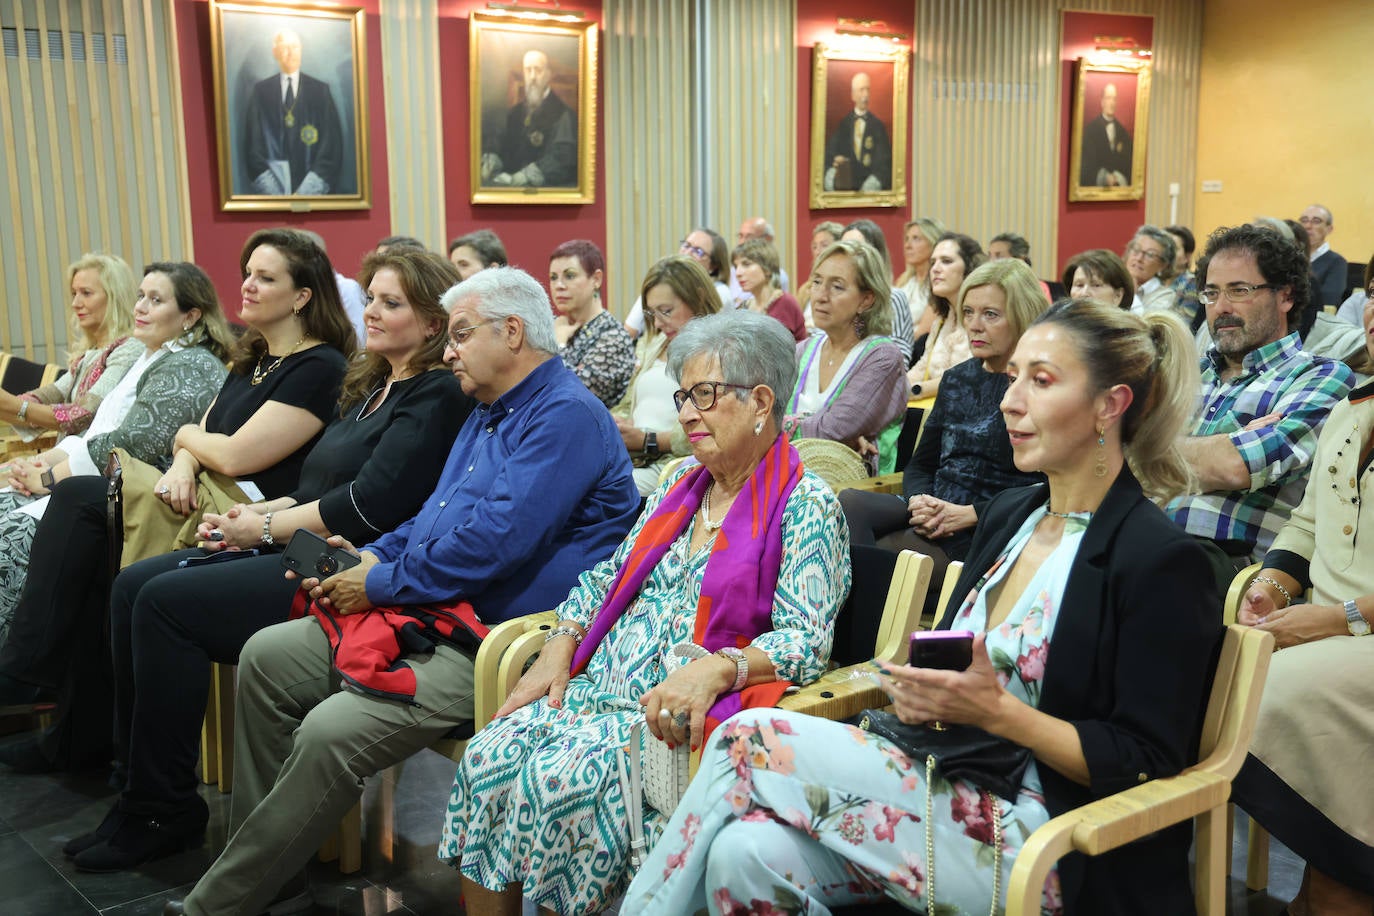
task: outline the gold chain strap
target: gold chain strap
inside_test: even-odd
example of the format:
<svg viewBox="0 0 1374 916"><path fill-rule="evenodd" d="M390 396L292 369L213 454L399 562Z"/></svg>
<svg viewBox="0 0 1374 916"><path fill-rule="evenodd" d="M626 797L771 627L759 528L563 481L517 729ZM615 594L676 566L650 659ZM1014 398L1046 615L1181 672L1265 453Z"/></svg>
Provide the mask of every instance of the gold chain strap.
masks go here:
<svg viewBox="0 0 1374 916"><path fill-rule="evenodd" d="M932 808L932 785L936 764L935 755L926 755L926 825L925 836L927 875L926 888L927 912L933 914L935 910L935 880ZM1002 873L1002 829L1000 804L989 790L981 790L991 806L993 815L993 832L994 868L992 899L988 916L996 916L1001 893Z"/></svg>

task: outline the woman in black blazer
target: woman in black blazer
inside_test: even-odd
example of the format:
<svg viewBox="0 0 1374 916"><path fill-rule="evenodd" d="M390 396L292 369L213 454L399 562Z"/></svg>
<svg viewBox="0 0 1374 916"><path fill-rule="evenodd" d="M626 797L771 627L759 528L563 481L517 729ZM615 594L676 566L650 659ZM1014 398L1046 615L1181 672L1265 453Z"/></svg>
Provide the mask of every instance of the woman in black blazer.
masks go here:
<svg viewBox="0 0 1374 916"><path fill-rule="evenodd" d="M744 713L723 724L686 796L626 896L636 913L729 912L736 905L810 897L831 906L890 898L926 910L932 883L937 904L979 913L1003 905L992 893L1031 831L1059 813L1147 780L1176 774L1194 760L1221 627L1219 598L1204 553L1150 501L1185 489L1190 475L1174 444L1192 410L1198 371L1183 325L1165 313L1142 317L1087 301L1067 301L1050 308L1022 337L1007 370L1012 380L1001 405L1018 468L1045 473L1048 483L1007 491L993 499L980 519L963 573L940 627L975 630L972 666L961 672L881 664L896 714L906 723L948 722L976 726L1029 749L1033 758L1014 800L1007 801L962 780L926 779L926 768L884 739L846 725L772 710ZM1053 913L1193 913L1187 858L1190 834L1186 824L1089 860L1075 854L1062 859L1046 886L1045 907Z"/></svg>

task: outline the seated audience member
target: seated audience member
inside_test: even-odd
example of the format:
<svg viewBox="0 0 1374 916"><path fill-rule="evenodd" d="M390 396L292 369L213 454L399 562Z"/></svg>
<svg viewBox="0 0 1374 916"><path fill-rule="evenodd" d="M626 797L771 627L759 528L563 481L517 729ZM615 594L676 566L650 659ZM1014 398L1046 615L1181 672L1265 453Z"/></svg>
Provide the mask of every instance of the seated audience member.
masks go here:
<svg viewBox="0 0 1374 916"><path fill-rule="evenodd" d="M724 239L716 232L709 228L700 227L693 230L684 237L677 253L692 259L705 271L713 284L720 302L720 310L734 308L735 304L726 281L729 271L729 249ZM646 323L642 298L637 298L625 320L625 328L633 339L639 339L646 329Z"/></svg>
<svg viewBox="0 0 1374 916"><path fill-rule="evenodd" d="M363 288L357 281L334 270L334 277L343 309L355 332L358 346L363 347L366 343L366 330L363 314L366 303ZM300 231L312 240L322 251L326 251L325 239L318 233L311 230L300 229Z"/></svg>
<svg viewBox="0 0 1374 916"><path fill-rule="evenodd" d="M404 235L391 235L379 240L374 250L377 253L383 253L392 247L400 247L405 246L423 249L428 247L420 240L412 236Z"/></svg>
<svg viewBox="0 0 1374 916"><path fill-rule="evenodd" d="M1199 293L1214 343L1201 361L1202 393L1187 437L1179 443L1202 491L1181 497L1168 504L1165 512L1202 542L1213 562L1219 584L1227 585L1236 571L1263 555L1302 494L1321 426L1333 406L1350 390L1352 374L1345 364L1311 356L1302 349L1296 329L1289 325L1307 304L1307 266L1297 248L1268 229L1246 225L1214 231L1198 264Z"/></svg>
<svg viewBox="0 0 1374 916"><path fill-rule="evenodd" d="M1343 322L1361 327L1366 304L1371 298L1371 288L1374 288L1374 267L1367 265L1364 273L1363 286L1354 290L1337 311L1336 317Z"/></svg>
<svg viewBox="0 0 1374 916"><path fill-rule="evenodd" d="M1368 638L1374 615L1374 565L1359 540L1361 504L1374 500L1369 431L1374 425L1374 384L1367 381L1334 407L1318 441L1313 472L1302 501L1275 538L1241 606L1238 621L1273 632L1279 650L1272 658L1250 754L1234 784L1233 800L1307 863L1299 896L1287 906L1291 914L1368 914L1374 906L1374 801L1364 775L1374 701L1368 674L1374 661L1374 639ZM1366 355L1374 361L1374 304L1364 309Z"/></svg>
<svg viewBox="0 0 1374 916"><path fill-rule="evenodd" d="M1176 296L1176 306L1181 317L1186 315L1191 330L1195 331L1205 319L1205 312L1201 309L1198 297L1195 276L1192 270L1192 258L1196 248L1196 238L1188 227L1180 225L1169 225L1164 230L1174 239L1176 246L1175 259L1170 269L1170 285Z"/></svg>
<svg viewBox="0 0 1374 916"><path fill-rule="evenodd" d="M69 335L73 347L66 373L50 384L19 395L0 390L0 422L10 423L26 440L36 438L43 430L54 430L65 436L80 434L89 426L99 405L144 351L144 344L129 337L134 327L132 312L135 299L135 280L128 264L114 255L86 254L67 267L68 285L72 295L72 319Z"/></svg>
<svg viewBox="0 0 1374 916"><path fill-rule="evenodd" d="M890 286L890 300L892 312L891 329L888 336L902 348L904 361L909 365L913 341L913 322L909 305L905 294L899 289ZM866 243L875 249L881 260L885 277L890 283L893 276L885 238L880 227L873 220L862 219L849 223L841 239Z"/></svg>
<svg viewBox="0 0 1374 916"><path fill-rule="evenodd" d="M573 240L561 244L551 253L549 268L549 289L557 316L555 331L562 360L606 407L614 406L623 396L635 367L634 344L621 324L602 306L600 292L604 277L605 261L600 249L589 240Z"/></svg>
<svg viewBox="0 0 1374 916"><path fill-rule="evenodd" d="M821 252L840 239L845 227L834 221L823 221L813 228L810 245L813 268ZM802 282L796 296L803 313L804 320L808 329L814 327L810 306L810 282Z"/></svg>
<svg viewBox="0 0 1374 916"><path fill-rule="evenodd" d="M169 463L176 431L204 414L227 375L223 366L233 341L211 280L195 264L158 262L146 267L134 308L134 339L144 347L143 352L97 409L93 421L83 434L64 437L53 449L13 465L8 475L11 490L0 492L0 646L4 643L11 617L25 581L34 534L48 503L46 497L56 482L75 476L98 477L104 472L111 448L119 448L152 465Z"/></svg>
<svg viewBox="0 0 1374 916"><path fill-rule="evenodd" d="M988 251L989 260L998 260L1010 258L1014 258L1033 268L1033 264L1030 257L1030 244L1024 237L1015 233L1005 232L997 235L989 242ZM1044 296L1048 305L1052 297L1047 283L1039 281Z"/></svg>
<svg viewBox="0 0 1374 916"><path fill-rule="evenodd" d="M1177 246L1172 236L1155 226L1143 225L1138 229L1126 248L1124 258L1128 270L1135 284L1135 294L1130 309L1139 314L1159 310L1176 309L1177 295L1167 282L1175 259ZM1187 322L1193 316L1179 314Z"/></svg>
<svg viewBox="0 0 1374 916"><path fill-rule="evenodd" d="M170 466L148 464L122 452L124 563L165 552L181 537L193 544L200 513L236 502L250 503L244 487L272 500L296 488L302 462L335 412L339 386L354 348L354 334L342 311L329 258L303 232L282 228L255 231L242 250L240 264L244 276L240 317L249 327L238 341L226 380L199 423L187 423L176 432ZM26 685L33 700L56 696L64 713L35 745L15 752L21 769L46 769L108 762L109 654L103 645L111 576L105 479L78 475L56 483L32 542L28 574L15 608L9 640L0 654L0 673Z"/></svg>
<svg viewBox="0 0 1374 916"><path fill-rule="evenodd" d="M506 250L500 239L493 230L482 228L455 238L449 243L448 257L457 269L461 279L467 279L478 271L486 268L507 266L508 258Z"/></svg>
<svg viewBox="0 0 1374 916"><path fill-rule="evenodd" d="M1006 489L1036 482L1042 478L1017 470L999 406L1008 386L1006 366L1024 330L1048 307L1032 270L1017 260L987 263L972 272L961 287L955 311L968 334L973 358L948 369L916 447L904 471L902 496L847 489L839 493L854 545L879 546L894 551L914 549L930 556L936 561L931 581L940 583L949 560L964 560L975 525L990 499Z"/></svg>
<svg viewBox="0 0 1374 916"><path fill-rule="evenodd" d="M795 387L785 395L782 431L791 438L827 439L840 442L860 452L867 450L861 438L877 448L876 466L882 474L895 468L895 447L906 405L905 356L890 334L892 316L888 266L878 251L864 241L845 240L824 250L813 268L810 284L817 334L796 346L797 377Z"/></svg>
<svg viewBox="0 0 1374 916"><path fill-rule="evenodd" d="M750 217L743 221L737 232L737 246L751 240L758 240L766 242L770 245L775 245L775 233L770 223L762 217ZM729 283L732 304L748 296L740 284L732 265ZM787 271L779 267L776 285L786 293L791 289Z"/></svg>
<svg viewBox="0 0 1374 916"><path fill-rule="evenodd" d="M366 258L361 275L368 288L366 357L353 362L343 383L338 413L304 463L299 487L289 496L206 515L197 535L206 548L179 551L137 562L118 575L111 594L111 637L116 676L116 749L124 790L101 826L64 846L78 870L102 872L129 868L200 843L209 811L196 790L195 767L200 729L209 690L210 661L236 665L242 645L257 630L287 620L297 584L283 577L281 552L299 528L360 542L385 533L412 516L432 492L453 441L474 404L442 362L448 318L439 300L459 280L457 269L439 254L404 246ZM221 550L262 552L231 563L181 567L182 562Z"/></svg>
<svg viewBox="0 0 1374 916"><path fill-rule="evenodd" d="M1074 256L1066 263L1060 280L1071 297L1077 299L1087 298L1107 305L1130 309L1135 291L1134 280L1122 259L1113 252L1106 249L1089 249Z"/></svg>
<svg viewBox="0 0 1374 916"><path fill-rule="evenodd" d="M641 740L702 747L716 722L750 706L773 706L789 684L812 681L826 670L834 617L850 586L848 544L834 497L824 482L806 470L780 430L781 395L793 385L793 340L776 323L742 309L689 322L671 345L669 374L683 386L674 396L699 465L678 473L650 498L646 511L614 556L585 573L558 609L559 622L538 659L488 726L471 741L458 770L438 854L460 871L468 914L518 913L522 894L550 913L590 913L604 910L628 879L628 816L616 765L637 722L648 726ZM645 805L645 835L655 834L667 817Z"/></svg>
<svg viewBox="0 0 1374 916"><path fill-rule="evenodd" d="M641 286L640 300L646 303L652 322L644 337L641 359L623 400L612 411L624 442L635 464L634 479L640 496L647 496L658 487L660 474L667 463L690 452L690 444L677 421L677 412L671 396L677 385L667 374L668 350L672 341L692 319L720 312L720 302L708 276L691 257L680 255L661 259L647 273Z"/></svg>
<svg viewBox="0 0 1374 916"><path fill-rule="evenodd" d="M1139 316L1089 301L1061 301L1023 335L1008 366L1012 380L1001 405L1019 469L1043 472L1049 483L1010 490L993 499L979 523L963 574L940 626L974 631L972 666L961 672L880 663L897 718L907 724L952 723L985 730L1027 762L1011 799L962 778L930 780L918 746L910 749L852 725L773 710L747 710L727 722L627 893L623 910L645 916L744 912L758 902L804 900L818 908L891 899L920 912L999 913L1002 901L993 899L1030 833L1058 814L1149 780L1174 775L1194 761L1220 627L1220 601L1203 554L1150 500L1185 487L1188 475L1173 446L1190 406L1191 342L1175 320L1161 315ZM1186 822L1104 855L1062 857L1044 888L1043 904L1050 912L1101 913L1194 911L1188 857L1193 831Z"/></svg>
<svg viewBox="0 0 1374 916"><path fill-rule="evenodd" d="M770 242L753 239L743 242L731 254L734 273L745 297L736 301L736 307L745 308L774 318L784 325L798 342L806 340L808 332L797 300L777 286L779 274L778 254Z"/></svg>
<svg viewBox="0 0 1374 916"><path fill-rule="evenodd" d="M934 246L947 230L939 220L928 217L920 217L906 223L903 230L903 248L904 272L896 278L894 285L906 295L913 320L913 339L918 342L929 333L935 317L934 312L927 308L929 297L929 272Z"/></svg>
<svg viewBox="0 0 1374 916"><path fill-rule="evenodd" d="M1309 261L1319 292L1319 298L1314 304L1318 307L1340 303L1347 282L1348 266L1346 259L1330 248L1327 238L1333 229L1332 214L1325 206L1314 204L1304 210L1298 222L1305 228Z"/></svg>
<svg viewBox="0 0 1374 916"><path fill-rule="evenodd" d="M485 625L557 605L577 583L579 574L612 555L639 509L628 456L607 410L560 362L548 298L534 278L512 267L481 271L446 293L442 301L451 313L446 359L477 407L456 440L435 490L413 518L359 550L360 564L320 582L310 577L300 584L312 600L310 616L266 628L251 636L240 655L235 744L235 784L228 845L186 898L166 904L165 913L255 913L309 903L303 870L314 852L362 794L362 779L395 764L473 718L473 655ZM347 672L352 689L340 690L340 672Z"/></svg>
<svg viewBox="0 0 1374 916"><path fill-rule="evenodd" d="M953 303L967 275L985 262L986 256L977 241L968 236L956 233L946 233L938 241L933 252L929 277L931 293L928 308L934 311L935 317L928 335L924 352L907 373L911 394L918 398L933 398L938 394L940 378L947 369L971 358L968 340L953 310Z"/></svg>

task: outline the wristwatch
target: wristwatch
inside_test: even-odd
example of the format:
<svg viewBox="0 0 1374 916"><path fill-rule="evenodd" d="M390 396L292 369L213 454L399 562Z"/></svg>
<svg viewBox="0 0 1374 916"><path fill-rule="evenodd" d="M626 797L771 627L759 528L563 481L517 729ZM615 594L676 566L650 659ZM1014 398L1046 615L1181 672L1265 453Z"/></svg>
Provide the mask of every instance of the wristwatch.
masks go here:
<svg viewBox="0 0 1374 916"><path fill-rule="evenodd" d="M732 692L740 690L747 684L749 675L749 666L747 657L742 650L734 647L723 647L713 654L724 657L736 664L736 680L729 690Z"/></svg>
<svg viewBox="0 0 1374 916"><path fill-rule="evenodd" d="M1347 620L1348 630L1352 636L1365 636L1370 634L1372 628L1360 612L1355 600L1346 600L1344 604Z"/></svg>
<svg viewBox="0 0 1374 916"><path fill-rule="evenodd" d="M923 389L923 383L916 383L911 386L911 394L917 398L921 397Z"/></svg>
<svg viewBox="0 0 1374 916"><path fill-rule="evenodd" d="M658 442L657 432L646 430L644 434L644 451L647 456L652 457L658 457L660 453Z"/></svg>
<svg viewBox="0 0 1374 916"><path fill-rule="evenodd" d="M53 469L45 469L40 475L40 485L50 490L55 484L55 479Z"/></svg>

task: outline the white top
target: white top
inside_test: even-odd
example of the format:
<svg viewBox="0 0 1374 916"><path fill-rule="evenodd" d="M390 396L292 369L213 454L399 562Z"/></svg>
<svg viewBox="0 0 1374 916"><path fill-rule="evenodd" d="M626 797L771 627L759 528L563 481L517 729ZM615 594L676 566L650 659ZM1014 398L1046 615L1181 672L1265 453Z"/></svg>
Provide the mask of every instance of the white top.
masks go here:
<svg viewBox="0 0 1374 916"><path fill-rule="evenodd" d="M1164 283L1156 276L1140 285L1136 289L1131 309L1131 311L1137 314L1144 314L1147 310L1144 299L1156 290L1161 288Z"/></svg>
<svg viewBox="0 0 1374 916"><path fill-rule="evenodd" d="M336 271L335 278L344 309L350 322L354 328L359 346L366 347L366 334L363 314L365 306L365 295L360 284Z"/></svg>
<svg viewBox="0 0 1374 916"><path fill-rule="evenodd" d="M667 374L665 360L656 360L640 373L635 383L631 421L638 428L657 431L673 428L677 422L678 412L674 406L673 395L678 387ZM660 443L663 448L667 443Z"/></svg>
<svg viewBox="0 0 1374 916"><path fill-rule="evenodd" d="M806 374L806 378L797 400L798 414L802 416L812 416L825 405L832 389L846 378L853 364L862 350L864 341L860 340L849 349L831 377L830 384L823 390L819 388L820 367L822 346L816 346L813 370Z"/></svg>

